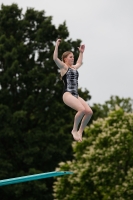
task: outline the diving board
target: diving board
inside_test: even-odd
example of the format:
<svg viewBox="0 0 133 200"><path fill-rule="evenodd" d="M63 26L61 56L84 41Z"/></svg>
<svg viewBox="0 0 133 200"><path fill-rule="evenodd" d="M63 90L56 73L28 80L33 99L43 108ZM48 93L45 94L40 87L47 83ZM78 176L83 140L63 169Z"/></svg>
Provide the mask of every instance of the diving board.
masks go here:
<svg viewBox="0 0 133 200"><path fill-rule="evenodd" d="M0 186L2 186L7 185L20 183L30 181L42 179L47 178L59 176L70 174L73 174L73 172L65 171L55 171L53 172L43 173L31 175L24 176L13 178L6 179L2 180L0 180Z"/></svg>

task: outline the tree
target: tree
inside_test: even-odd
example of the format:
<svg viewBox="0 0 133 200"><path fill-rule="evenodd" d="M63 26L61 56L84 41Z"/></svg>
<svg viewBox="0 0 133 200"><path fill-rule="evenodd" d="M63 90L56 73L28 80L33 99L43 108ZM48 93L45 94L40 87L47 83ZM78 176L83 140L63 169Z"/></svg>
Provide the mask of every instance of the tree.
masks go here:
<svg viewBox="0 0 133 200"><path fill-rule="evenodd" d="M30 8L23 14L16 4L12 4L11 6L2 5L0 12L0 104L0 118L1 122L0 127L0 179L51 171L55 170L55 168L60 161L64 161L73 157L71 145L72 137L69 133L72 127L74 110L73 111L63 104L62 99L62 83L61 83L58 70L52 58L54 49L55 40L59 37L64 39L59 49L59 58L64 51L69 50L75 51L75 58L77 58L78 54L77 46L80 46L81 40L72 41L72 39L68 39L69 33L65 22L56 29L52 22L52 17L46 17L44 11L37 11ZM36 199L40 200L45 199L52 200L52 188L53 178L44 180L32 182L0 188L0 193L3 200L12 199L20 199L18 200L28 199L32 200ZM80 92L86 99L90 97L88 92L83 92L80 89Z"/></svg>
<svg viewBox="0 0 133 200"><path fill-rule="evenodd" d="M112 110L114 110L116 106L118 106L124 110L126 112L132 112L133 110L133 100L130 98L121 98L117 96L111 96L109 100L108 101L104 101L106 102L102 105L103 104L98 104L94 103L92 107L93 113L94 113L92 117L91 122L94 120L99 119L97 118L102 118L107 117L109 112Z"/></svg>
<svg viewBox="0 0 133 200"><path fill-rule="evenodd" d="M133 113L127 113L123 111L120 107L115 110L110 112L108 117L94 121L89 128L86 128L85 134L85 138L82 143L73 143L73 149L75 154L75 158L71 161L64 162L60 162L58 170L68 170L73 172L75 174L64 177L58 177L54 184L54 193L55 199L72 200L119 200L117 199L125 200L129 200L133 199L133 159L133 147L132 143L133 139Z"/></svg>

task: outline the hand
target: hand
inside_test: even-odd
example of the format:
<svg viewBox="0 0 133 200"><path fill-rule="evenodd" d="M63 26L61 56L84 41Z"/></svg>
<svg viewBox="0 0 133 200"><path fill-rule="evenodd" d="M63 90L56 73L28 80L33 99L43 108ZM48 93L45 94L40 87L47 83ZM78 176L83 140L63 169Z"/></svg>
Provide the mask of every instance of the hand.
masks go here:
<svg viewBox="0 0 133 200"><path fill-rule="evenodd" d="M58 47L60 45L61 41L61 39L57 39L56 44Z"/></svg>
<svg viewBox="0 0 133 200"><path fill-rule="evenodd" d="M83 53L85 49L85 45L80 45L82 46L78 47L79 51L82 53Z"/></svg>

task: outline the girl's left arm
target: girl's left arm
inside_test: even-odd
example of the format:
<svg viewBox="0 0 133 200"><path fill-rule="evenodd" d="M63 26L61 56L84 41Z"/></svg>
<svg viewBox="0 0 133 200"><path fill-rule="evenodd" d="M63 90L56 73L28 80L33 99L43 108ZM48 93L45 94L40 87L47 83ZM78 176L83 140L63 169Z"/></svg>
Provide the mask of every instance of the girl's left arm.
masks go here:
<svg viewBox="0 0 133 200"><path fill-rule="evenodd" d="M82 46L78 47L79 51L79 55L78 59L76 63L76 65L74 65L77 70L82 64L83 57L83 53L85 49L85 45L80 45Z"/></svg>

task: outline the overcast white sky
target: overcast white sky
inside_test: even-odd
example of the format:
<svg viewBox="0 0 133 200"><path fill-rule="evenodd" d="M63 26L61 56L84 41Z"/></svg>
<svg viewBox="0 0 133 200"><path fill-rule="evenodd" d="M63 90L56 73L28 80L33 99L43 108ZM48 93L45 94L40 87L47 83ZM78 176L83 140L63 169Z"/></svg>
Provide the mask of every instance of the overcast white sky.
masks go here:
<svg viewBox="0 0 133 200"><path fill-rule="evenodd" d="M111 95L117 95L120 97L128 98L127 97L133 98L133 0L73 0L43 0L38 1L30 0L0 0L0 6L3 2L5 6L6 5L10 5L13 3L17 3L19 7L25 11L27 7L31 7L37 10L45 10L46 16L53 16L53 24L57 26L65 21L67 25L71 40L81 39L86 46L83 63L82 67L79 70L79 87L86 88L89 90L92 97L90 104L97 103L103 104L106 100L109 100Z"/></svg>

